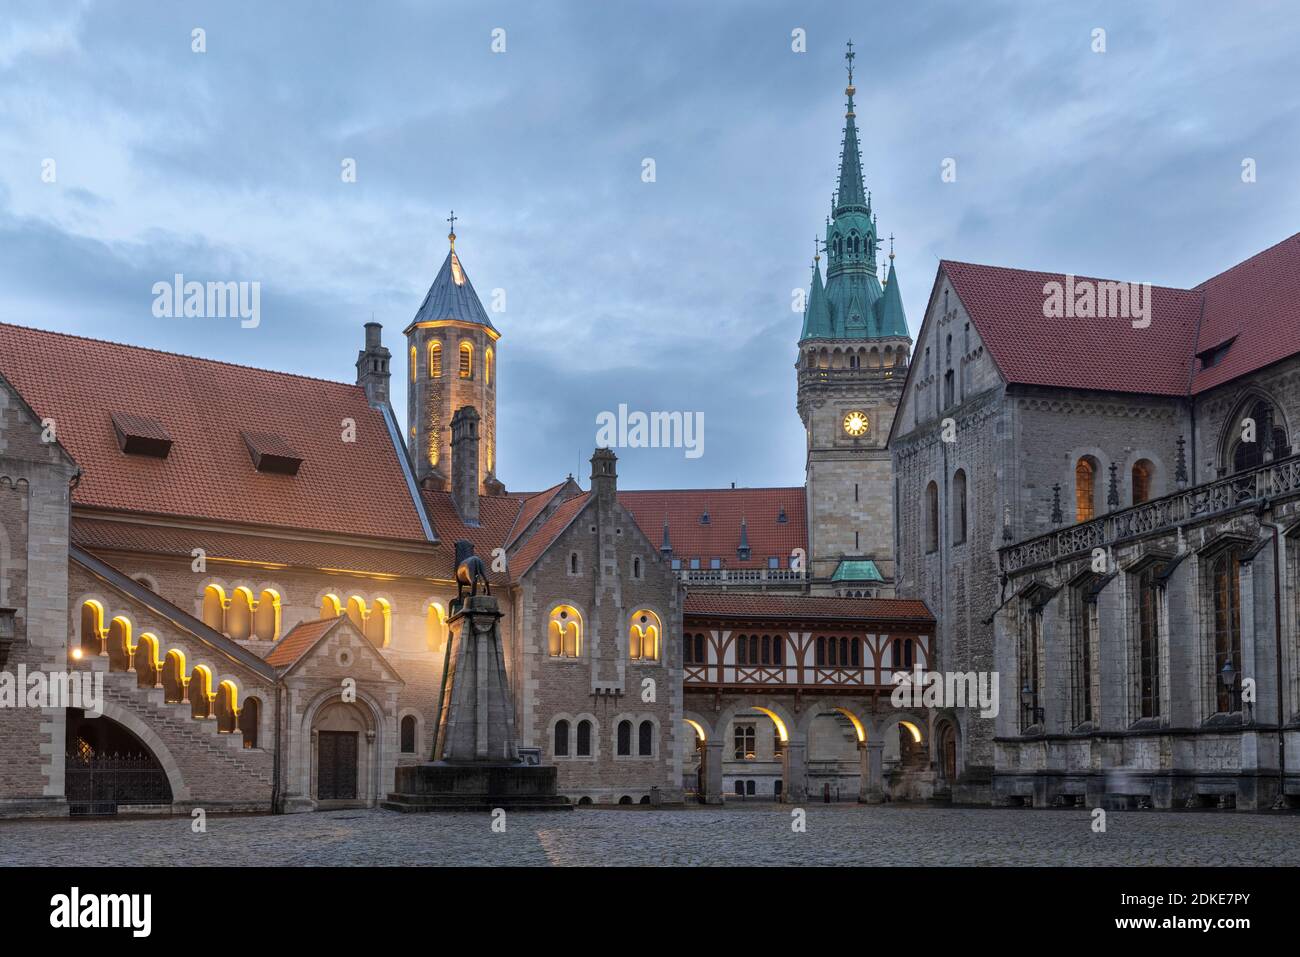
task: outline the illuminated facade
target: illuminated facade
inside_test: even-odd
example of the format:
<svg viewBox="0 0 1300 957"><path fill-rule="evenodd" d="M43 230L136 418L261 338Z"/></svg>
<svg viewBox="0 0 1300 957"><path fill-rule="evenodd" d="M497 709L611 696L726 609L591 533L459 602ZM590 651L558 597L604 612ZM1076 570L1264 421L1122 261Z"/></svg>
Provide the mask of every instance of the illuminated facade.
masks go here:
<svg viewBox="0 0 1300 957"><path fill-rule="evenodd" d="M451 450L451 418L456 411L467 406L476 409L480 418L480 444L477 482L482 494L501 494L505 489L496 478L496 366L500 335L493 325L458 258L454 229L448 236L450 248L444 262L419 309L404 333L407 338L407 441L418 480L428 488L449 491Z"/></svg>

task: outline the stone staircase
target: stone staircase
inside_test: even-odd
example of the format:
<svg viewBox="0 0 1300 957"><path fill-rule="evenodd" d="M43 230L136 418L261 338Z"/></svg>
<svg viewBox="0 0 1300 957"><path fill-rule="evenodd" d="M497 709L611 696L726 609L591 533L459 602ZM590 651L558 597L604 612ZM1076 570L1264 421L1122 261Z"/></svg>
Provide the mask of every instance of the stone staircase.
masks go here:
<svg viewBox="0 0 1300 957"><path fill-rule="evenodd" d="M139 688L137 672L111 671L108 657L96 657L82 663L91 670L104 673L104 698L134 713L147 723L173 749L177 742L183 743L187 752L204 751L241 776L249 776L270 787L272 780L271 773L244 760L243 735L237 731L233 733L219 733L216 719L194 719L190 703L167 703L163 688Z"/></svg>

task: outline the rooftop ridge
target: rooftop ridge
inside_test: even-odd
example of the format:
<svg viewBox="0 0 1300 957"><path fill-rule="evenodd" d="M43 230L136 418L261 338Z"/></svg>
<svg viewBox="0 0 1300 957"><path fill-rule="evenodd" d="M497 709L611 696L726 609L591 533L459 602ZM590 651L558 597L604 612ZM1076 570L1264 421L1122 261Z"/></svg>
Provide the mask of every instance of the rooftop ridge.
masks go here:
<svg viewBox="0 0 1300 957"><path fill-rule="evenodd" d="M311 382L344 387L351 390L364 388L354 383L257 366L177 352L172 352L156 348L89 336L0 321L0 326L28 332L126 349L158 356L182 359L230 368L293 378Z"/></svg>

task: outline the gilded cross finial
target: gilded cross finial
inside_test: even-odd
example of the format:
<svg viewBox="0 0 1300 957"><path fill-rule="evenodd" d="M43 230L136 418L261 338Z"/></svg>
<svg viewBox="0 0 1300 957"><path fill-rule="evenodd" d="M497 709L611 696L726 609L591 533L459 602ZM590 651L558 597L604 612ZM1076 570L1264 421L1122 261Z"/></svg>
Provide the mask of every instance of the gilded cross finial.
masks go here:
<svg viewBox="0 0 1300 957"><path fill-rule="evenodd" d="M889 237L890 245L890 249L889 256L890 260L894 260L894 234L891 233Z"/></svg>
<svg viewBox="0 0 1300 957"><path fill-rule="evenodd" d="M454 224L457 218L454 213L452 209L447 220L450 225L450 229L448 237L450 243L454 248L454 244L456 236L454 230Z"/></svg>
<svg viewBox="0 0 1300 957"><path fill-rule="evenodd" d="M816 235L814 238L814 249L815 253L814 258L814 265L820 260L820 239Z"/></svg>

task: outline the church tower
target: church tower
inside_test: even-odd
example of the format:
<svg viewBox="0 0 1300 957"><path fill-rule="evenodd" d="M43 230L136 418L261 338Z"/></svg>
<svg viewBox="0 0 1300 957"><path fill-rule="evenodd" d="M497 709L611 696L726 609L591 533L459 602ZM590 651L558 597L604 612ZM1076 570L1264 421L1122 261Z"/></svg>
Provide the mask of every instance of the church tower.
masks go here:
<svg viewBox="0 0 1300 957"><path fill-rule="evenodd" d="M885 283L878 278L877 249L881 243L869 193L865 192L854 106L853 53L851 40L846 55L848 70L847 103L838 184L823 242L814 258L812 282L804 316L797 363L797 406L807 437L806 490L808 509L809 561L815 593L892 596L894 571L892 466L886 444L903 386L911 345L891 249ZM820 248L827 253L826 281L822 285Z"/></svg>
<svg viewBox="0 0 1300 957"><path fill-rule="evenodd" d="M454 212L450 217L449 252L415 317L403 332L407 338L408 414L408 440L418 480L425 486L441 490L451 489L452 420L457 411L468 406L478 413L478 485L481 494L503 494L504 488L495 476L496 452L496 368L499 333L493 326L457 255Z"/></svg>

